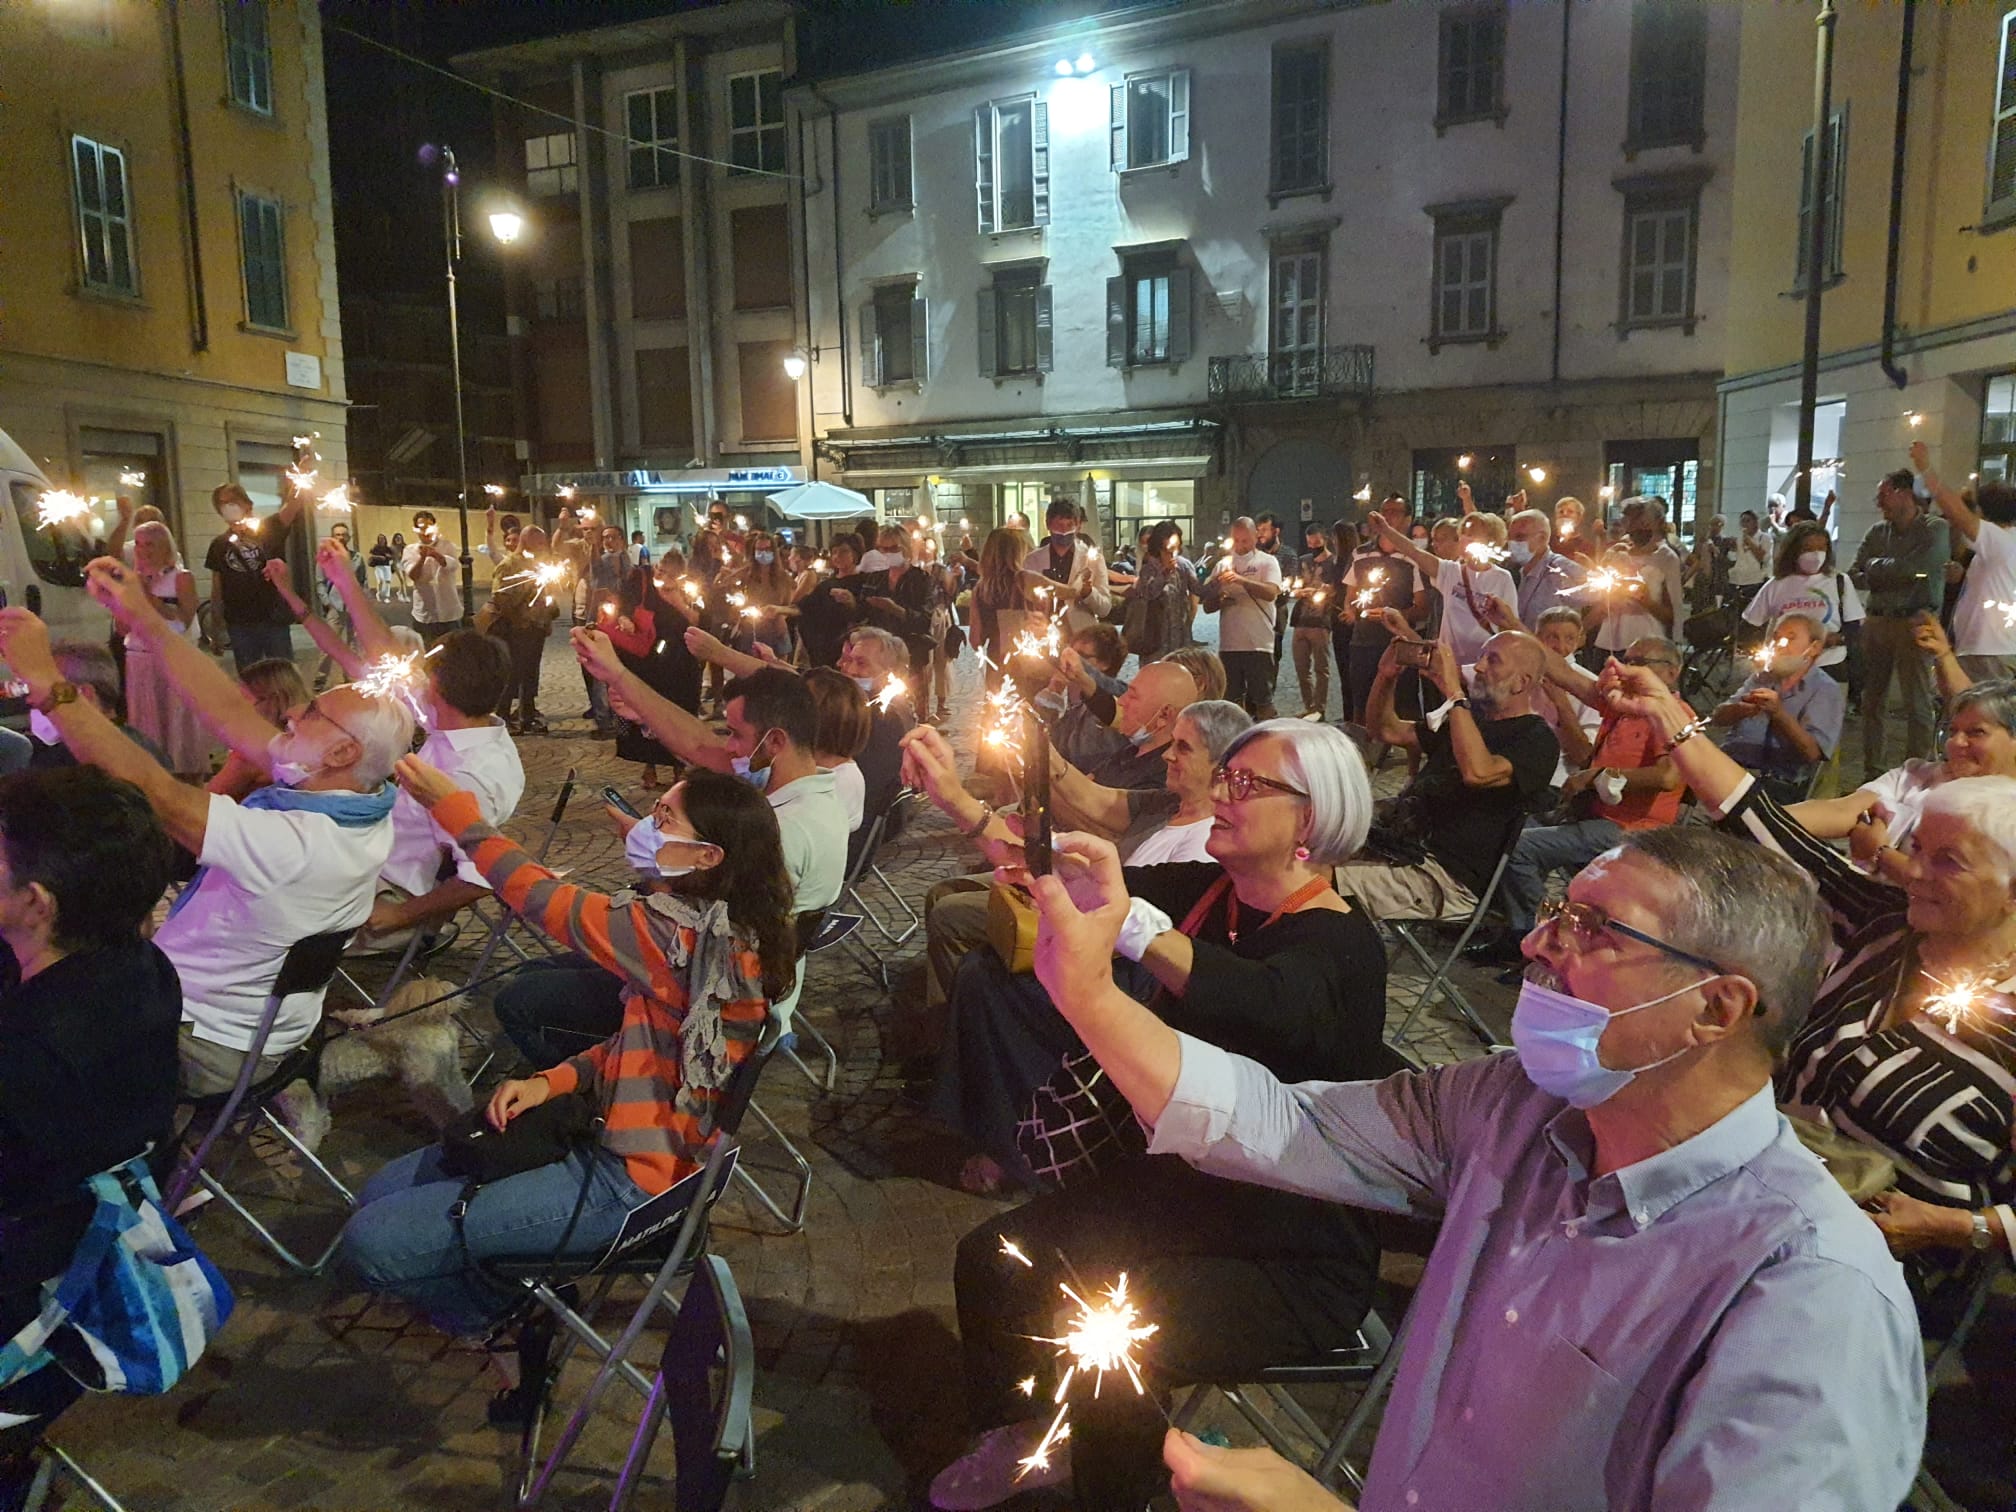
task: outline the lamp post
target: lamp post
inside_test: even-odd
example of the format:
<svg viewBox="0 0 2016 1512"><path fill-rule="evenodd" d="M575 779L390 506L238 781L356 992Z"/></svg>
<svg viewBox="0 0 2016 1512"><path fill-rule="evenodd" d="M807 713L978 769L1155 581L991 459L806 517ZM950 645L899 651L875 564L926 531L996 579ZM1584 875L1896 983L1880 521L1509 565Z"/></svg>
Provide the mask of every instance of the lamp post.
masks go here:
<svg viewBox="0 0 2016 1512"><path fill-rule="evenodd" d="M473 567L468 509L469 491L465 410L459 339L458 268L461 254L460 175L453 149L444 143L439 149L442 172L443 219L447 300L451 353L451 375L455 415L458 491L456 504L459 536L459 559L464 625L470 623L473 615ZM525 218L513 208L501 205L488 213L487 221L493 236L505 246L517 241L525 229Z"/></svg>

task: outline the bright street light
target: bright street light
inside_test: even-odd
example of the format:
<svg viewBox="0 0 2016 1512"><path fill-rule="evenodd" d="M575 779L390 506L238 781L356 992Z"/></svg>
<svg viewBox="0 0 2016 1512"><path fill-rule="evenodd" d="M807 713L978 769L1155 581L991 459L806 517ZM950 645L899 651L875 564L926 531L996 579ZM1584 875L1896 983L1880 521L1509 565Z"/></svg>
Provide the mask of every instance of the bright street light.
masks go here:
<svg viewBox="0 0 2016 1512"><path fill-rule="evenodd" d="M807 357L801 350L793 350L782 359L782 366L788 377L795 382L803 378L807 370Z"/></svg>
<svg viewBox="0 0 2016 1512"><path fill-rule="evenodd" d="M517 241L524 231L525 225L524 217L518 211L507 209L498 209L489 213L488 220L492 234L501 243L508 245Z"/></svg>

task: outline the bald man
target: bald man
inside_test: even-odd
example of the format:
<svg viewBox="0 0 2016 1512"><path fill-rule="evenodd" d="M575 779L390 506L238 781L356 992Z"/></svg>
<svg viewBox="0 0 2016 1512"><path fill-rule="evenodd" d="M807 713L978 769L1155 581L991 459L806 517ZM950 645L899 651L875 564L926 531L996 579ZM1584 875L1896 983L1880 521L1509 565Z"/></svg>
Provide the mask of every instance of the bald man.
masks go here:
<svg viewBox="0 0 2016 1512"><path fill-rule="evenodd" d="M1357 897L1377 919L1463 918L1473 911L1509 838L1548 789L1561 751L1555 736L1536 710L1548 664L1545 648L1530 634L1505 632L1486 640L1466 686L1448 641L1434 642L1424 673L1423 704L1432 706L1421 720L1404 720L1395 713L1394 692L1404 640L1398 638L1386 648L1368 702L1367 723L1374 739L1420 753L1419 771L1397 798L1383 806L1361 857L1339 870L1338 888Z"/></svg>

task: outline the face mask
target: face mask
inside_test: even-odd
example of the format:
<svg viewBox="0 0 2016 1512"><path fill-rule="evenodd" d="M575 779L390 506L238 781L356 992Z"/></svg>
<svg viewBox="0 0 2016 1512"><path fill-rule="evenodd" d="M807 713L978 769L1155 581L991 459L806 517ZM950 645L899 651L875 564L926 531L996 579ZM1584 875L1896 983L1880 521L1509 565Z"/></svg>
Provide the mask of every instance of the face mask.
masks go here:
<svg viewBox="0 0 2016 1512"><path fill-rule="evenodd" d="M246 516L246 511L244 507L235 503L226 503L222 508L222 517L229 523L234 524L243 520Z"/></svg>
<svg viewBox="0 0 2016 1512"><path fill-rule="evenodd" d="M850 679L866 694L873 694L877 686L877 679L871 676L857 676Z"/></svg>
<svg viewBox="0 0 2016 1512"><path fill-rule="evenodd" d="M1825 551L1807 551L1800 554L1796 560L1797 567L1801 573L1809 575L1816 574L1823 570L1825 559Z"/></svg>
<svg viewBox="0 0 2016 1512"><path fill-rule="evenodd" d="M734 775L760 791L767 790L771 770L768 766L758 769L751 769L751 758L736 757L731 759L731 765Z"/></svg>
<svg viewBox="0 0 2016 1512"><path fill-rule="evenodd" d="M53 746L62 744L62 736L51 718L42 712L31 710L29 722L32 735L38 741L45 745Z"/></svg>
<svg viewBox="0 0 2016 1512"><path fill-rule="evenodd" d="M1523 540L1511 540L1507 548L1510 559L1515 563L1522 566L1531 563L1534 554L1531 546Z"/></svg>
<svg viewBox="0 0 2016 1512"><path fill-rule="evenodd" d="M1601 1064L1598 1046L1605 1028L1611 1020L1667 1002L1714 979L1707 977L1644 1003L1613 1010L1531 981L1522 983L1512 1022L1512 1038L1526 1075L1538 1089L1583 1110L1602 1104L1638 1076L1683 1055L1694 1046L1686 1046L1643 1067L1614 1070Z"/></svg>
<svg viewBox="0 0 2016 1512"><path fill-rule="evenodd" d="M282 755L291 748L291 736L285 732L276 734L269 743L268 750L271 757L271 772L274 782L285 787L298 787L323 770L321 765L312 766Z"/></svg>
<svg viewBox="0 0 2016 1512"><path fill-rule="evenodd" d="M657 860L659 851L667 845L684 843L684 837L665 836L652 821L646 820L632 826L625 838L625 860L633 870L665 878L683 876L696 869L691 865L666 867Z"/></svg>
<svg viewBox="0 0 2016 1512"><path fill-rule="evenodd" d="M1635 529L1628 532L1629 538L1635 545L1642 547L1652 545L1660 538L1661 532L1655 529Z"/></svg>
<svg viewBox="0 0 2016 1512"><path fill-rule="evenodd" d="M760 550L754 553L754 559L757 564L767 566L773 564L776 560L774 552Z"/></svg>

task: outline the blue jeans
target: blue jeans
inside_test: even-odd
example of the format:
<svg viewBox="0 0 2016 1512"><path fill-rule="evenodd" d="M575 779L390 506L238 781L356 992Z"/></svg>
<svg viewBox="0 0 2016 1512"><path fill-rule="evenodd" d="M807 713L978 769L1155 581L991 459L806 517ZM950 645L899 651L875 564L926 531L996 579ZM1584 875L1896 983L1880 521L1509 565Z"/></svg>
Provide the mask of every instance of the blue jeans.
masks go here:
<svg viewBox="0 0 2016 1512"><path fill-rule="evenodd" d="M468 1266L487 1257L552 1255L581 1203L565 1255L594 1255L613 1240L629 1211L649 1198L628 1176L621 1158L601 1147L482 1186L469 1200L460 1241L450 1212L465 1184L442 1170L440 1145L429 1146L392 1161L366 1183L342 1237L342 1259L371 1291L393 1293L427 1315L439 1329L462 1336L480 1335L509 1312L519 1293L490 1282Z"/></svg>
<svg viewBox="0 0 2016 1512"><path fill-rule="evenodd" d="M266 659L292 660L291 627L285 624L240 624L227 622L226 630L236 671L241 677L248 666Z"/></svg>
<svg viewBox="0 0 2016 1512"><path fill-rule="evenodd" d="M623 982L613 974L578 955L527 963L497 994L493 1007L501 1028L532 1067L546 1070L603 1042L621 1026Z"/></svg>
<svg viewBox="0 0 2016 1512"><path fill-rule="evenodd" d="M1504 906L1512 930L1520 936L1533 929L1537 910L1544 897L1547 876L1554 871L1576 870L1619 843L1625 833L1613 820L1593 818L1555 826L1528 826L1523 832L1508 863L1502 886Z"/></svg>

